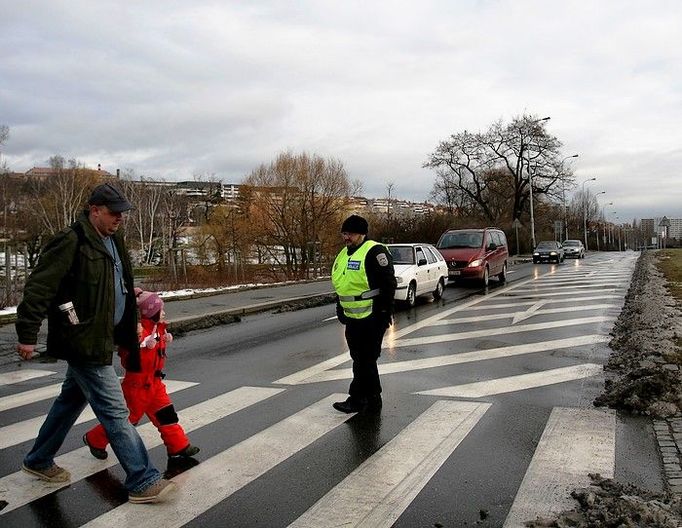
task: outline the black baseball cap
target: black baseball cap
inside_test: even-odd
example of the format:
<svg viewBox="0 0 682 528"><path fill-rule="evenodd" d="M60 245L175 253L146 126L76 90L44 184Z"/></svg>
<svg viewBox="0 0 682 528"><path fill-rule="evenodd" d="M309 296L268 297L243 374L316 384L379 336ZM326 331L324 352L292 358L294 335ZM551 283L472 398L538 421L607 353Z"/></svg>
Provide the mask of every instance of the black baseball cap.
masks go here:
<svg viewBox="0 0 682 528"><path fill-rule="evenodd" d="M116 213L127 211L133 208L132 204L128 201L121 191L111 184L107 183L96 186L93 190L88 202L89 205L106 205L110 211Z"/></svg>

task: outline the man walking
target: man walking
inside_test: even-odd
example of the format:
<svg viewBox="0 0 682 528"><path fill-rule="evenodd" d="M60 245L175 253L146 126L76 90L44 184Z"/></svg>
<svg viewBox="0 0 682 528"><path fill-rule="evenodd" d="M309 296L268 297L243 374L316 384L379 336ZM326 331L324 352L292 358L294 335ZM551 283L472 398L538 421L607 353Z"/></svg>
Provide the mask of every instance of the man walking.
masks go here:
<svg viewBox="0 0 682 528"><path fill-rule="evenodd" d="M352 215L342 223L341 232L346 247L336 257L332 270L332 281L337 294L337 315L341 323L345 325L345 335L353 363L353 379L350 385L348 400L332 404L334 408L344 413L361 412L376 412L382 408L381 387L377 364L385 331L392 324L394 297L396 282L392 258L386 247L374 241L367 239L368 223L362 216Z"/></svg>
<svg viewBox="0 0 682 528"><path fill-rule="evenodd" d="M18 354L25 360L32 359L42 319L48 318L47 354L67 361L68 366L60 395L56 398L22 467L24 471L48 482L69 482L70 472L55 464L54 458L68 433L88 402L107 433L113 450L126 473L125 485L132 503L150 503L163 501L176 488L173 483L164 479L151 462L141 438L128 419L128 411L112 361L115 344L127 348L139 369L139 347L137 335L137 312L133 284L132 268L122 234L118 232L124 214L133 207L121 192L110 183L96 186L91 195L88 207L74 224L58 233L44 248L38 263L26 283L23 298L17 309Z"/></svg>

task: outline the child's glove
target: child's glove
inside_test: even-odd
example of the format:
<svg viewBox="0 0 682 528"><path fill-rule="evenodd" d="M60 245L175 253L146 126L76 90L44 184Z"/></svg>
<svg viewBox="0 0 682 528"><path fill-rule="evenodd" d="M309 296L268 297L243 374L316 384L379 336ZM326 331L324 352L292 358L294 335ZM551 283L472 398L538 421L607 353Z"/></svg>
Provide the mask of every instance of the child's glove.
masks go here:
<svg viewBox="0 0 682 528"><path fill-rule="evenodd" d="M153 348L157 345L157 341L153 335L149 335L140 343L140 347L143 348Z"/></svg>
<svg viewBox="0 0 682 528"><path fill-rule="evenodd" d="M169 332L165 332L167 333L163 334L163 340L167 343L168 343L172 342L173 338L172 334Z"/></svg>

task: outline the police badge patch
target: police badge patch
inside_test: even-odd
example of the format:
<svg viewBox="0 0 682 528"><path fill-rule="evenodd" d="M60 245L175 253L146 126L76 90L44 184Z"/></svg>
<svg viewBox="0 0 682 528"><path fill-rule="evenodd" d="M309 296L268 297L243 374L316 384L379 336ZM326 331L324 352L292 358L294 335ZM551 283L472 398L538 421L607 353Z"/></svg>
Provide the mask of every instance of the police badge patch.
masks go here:
<svg viewBox="0 0 682 528"><path fill-rule="evenodd" d="M387 266L389 262L388 261L387 255L384 253L380 253L382 254L378 254L376 258L379 265L383 267Z"/></svg>

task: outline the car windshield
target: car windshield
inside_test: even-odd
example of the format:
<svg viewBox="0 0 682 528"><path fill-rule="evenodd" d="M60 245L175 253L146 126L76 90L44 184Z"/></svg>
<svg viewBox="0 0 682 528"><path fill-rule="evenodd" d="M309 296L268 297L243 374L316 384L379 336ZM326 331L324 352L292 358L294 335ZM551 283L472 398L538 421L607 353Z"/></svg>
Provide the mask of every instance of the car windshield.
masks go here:
<svg viewBox="0 0 682 528"><path fill-rule="evenodd" d="M562 244L565 246L569 246L576 247L580 246L580 241L574 240L567 240Z"/></svg>
<svg viewBox="0 0 682 528"><path fill-rule="evenodd" d="M557 244L556 242L548 241L542 241L544 242L539 242L537 246L537 249L555 249L557 248Z"/></svg>
<svg viewBox="0 0 682 528"><path fill-rule="evenodd" d="M389 246L389 250L393 258L394 264L413 264L415 263L413 247L409 246Z"/></svg>
<svg viewBox="0 0 682 528"><path fill-rule="evenodd" d="M440 241L438 247L439 249L460 248L479 248L482 246L483 238L483 234L480 232L456 232L445 234Z"/></svg>

